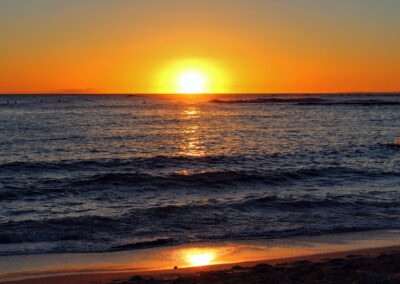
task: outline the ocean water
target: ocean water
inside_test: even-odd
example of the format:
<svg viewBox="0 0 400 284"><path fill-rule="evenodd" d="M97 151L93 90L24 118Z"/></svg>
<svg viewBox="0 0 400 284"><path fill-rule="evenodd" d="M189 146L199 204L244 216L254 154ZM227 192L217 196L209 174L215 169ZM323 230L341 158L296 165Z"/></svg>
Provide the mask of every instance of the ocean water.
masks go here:
<svg viewBox="0 0 400 284"><path fill-rule="evenodd" d="M282 238L298 235L304 236L355 231L400 229L400 146L394 145L395 138L400 136L400 94L363 94L305 95L258 95L220 96L205 102L181 102L158 97L115 95L38 95L0 96L0 255L66 252L90 252L123 250L215 240Z"/></svg>

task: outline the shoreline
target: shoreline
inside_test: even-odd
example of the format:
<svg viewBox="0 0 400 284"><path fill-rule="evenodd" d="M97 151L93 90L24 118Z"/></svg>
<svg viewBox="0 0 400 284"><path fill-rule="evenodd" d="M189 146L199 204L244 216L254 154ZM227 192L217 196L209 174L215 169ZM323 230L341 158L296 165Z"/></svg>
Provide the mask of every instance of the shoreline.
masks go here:
<svg viewBox="0 0 400 284"><path fill-rule="evenodd" d="M159 278L167 275L171 277L203 271L224 270L238 265L248 267L262 263L273 264L302 260L313 260L336 257L343 257L347 254L377 254L394 250L400 250L400 230L386 230L326 235L309 237L296 237L285 239L231 241L194 244L108 253L72 254L35 255L6 256L0 257L0 282L9 284L64 283L87 283L95 281L103 281L95 283L107 283L117 278L129 278L135 275L148 275ZM198 264L190 262L193 255L206 255L210 256L209 263ZM173 269L175 265L179 269Z"/></svg>

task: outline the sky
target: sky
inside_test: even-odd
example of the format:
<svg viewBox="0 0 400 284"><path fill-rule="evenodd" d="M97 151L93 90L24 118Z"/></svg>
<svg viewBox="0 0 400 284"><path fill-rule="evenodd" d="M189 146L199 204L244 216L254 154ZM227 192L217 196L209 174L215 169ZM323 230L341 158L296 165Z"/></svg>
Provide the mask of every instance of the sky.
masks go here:
<svg viewBox="0 0 400 284"><path fill-rule="evenodd" d="M390 0L204 0L198 1L176 0L0 0L0 93L173 93L185 88L185 84L180 81L191 72L205 82L202 91L219 93L332 92L387 92L400 91L400 0Z"/></svg>

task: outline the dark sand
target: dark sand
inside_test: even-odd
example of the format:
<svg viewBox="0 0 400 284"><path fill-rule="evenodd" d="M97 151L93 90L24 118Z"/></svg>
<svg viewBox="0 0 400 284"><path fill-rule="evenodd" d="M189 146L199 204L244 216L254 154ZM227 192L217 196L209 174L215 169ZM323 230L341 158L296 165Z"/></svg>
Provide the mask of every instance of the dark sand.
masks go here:
<svg viewBox="0 0 400 284"><path fill-rule="evenodd" d="M226 264L187 268L173 270L113 273L103 273L57 276L6 282L16 284L47 284L51 283L62 284L75 284L79 283L88 284L103 284L107 283L114 284L153 283L279 283L400 283L400 246L383 248L366 249L343 252L339 252L300 257L233 264Z"/></svg>

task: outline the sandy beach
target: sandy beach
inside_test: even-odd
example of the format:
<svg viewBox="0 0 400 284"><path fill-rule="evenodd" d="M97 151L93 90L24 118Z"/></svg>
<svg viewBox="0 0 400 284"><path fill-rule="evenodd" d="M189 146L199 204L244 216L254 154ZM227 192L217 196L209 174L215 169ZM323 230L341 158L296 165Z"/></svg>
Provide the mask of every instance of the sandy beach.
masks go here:
<svg viewBox="0 0 400 284"><path fill-rule="evenodd" d="M400 283L400 245L397 230L362 233L351 233L310 237L301 237L276 240L254 240L197 244L98 254L31 255L0 258L1 275L0 282L12 284L37 284L48 283L67 284L143 283L263 283L267 282L278 283L336 283L340 282L361 283Z"/></svg>
<svg viewBox="0 0 400 284"><path fill-rule="evenodd" d="M313 255L279 259L272 259L259 261L230 264L212 265L179 269L135 272L105 273L75 274L5 282L9 284L48 284L52 283L65 284L95 284L118 283L122 284L135 283L341 283L400 283L400 245L390 247L364 249L341 252L325 253Z"/></svg>

